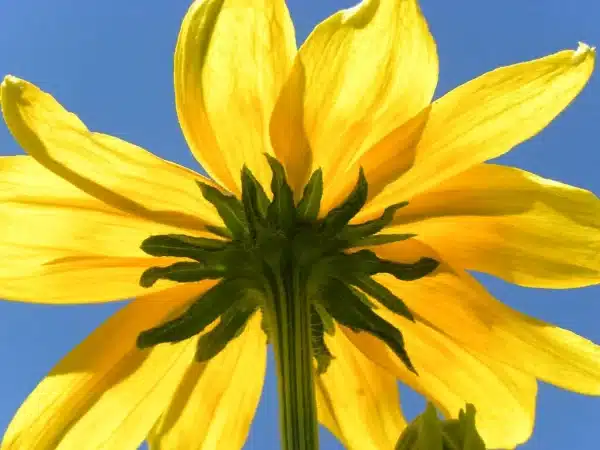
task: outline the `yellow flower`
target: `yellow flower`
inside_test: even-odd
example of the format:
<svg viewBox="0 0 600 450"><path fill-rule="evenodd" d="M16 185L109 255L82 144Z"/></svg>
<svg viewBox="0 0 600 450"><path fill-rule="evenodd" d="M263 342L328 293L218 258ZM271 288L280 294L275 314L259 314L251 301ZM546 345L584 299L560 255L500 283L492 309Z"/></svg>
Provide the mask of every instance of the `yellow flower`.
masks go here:
<svg viewBox="0 0 600 450"><path fill-rule="evenodd" d="M360 167L368 181L369 199L352 223L374 219L395 202L410 201L398 211L383 233L416 234L414 238L371 247L378 257L397 263L411 263L426 256L441 262L433 274L405 283L385 273L373 277L405 302L415 319L414 323L380 305L375 312L402 332L416 374L384 343L372 335L341 326L324 340L333 357L325 373L314 376L320 419L350 450L392 449L405 424L397 400L397 379L425 395L449 417L456 417L467 402L477 407L477 428L489 447L511 447L529 438L534 422L537 379L583 394L600 395L600 347L568 331L526 316L493 299L465 270L483 271L525 287L570 288L600 283L600 202L592 193L512 168L486 163L539 132L574 99L591 75L595 51L587 46L489 72L431 102L438 75L436 48L416 0L366 0L356 7L333 15L318 26L297 51L293 26L283 0L197 0L184 19L175 54L175 92L177 112L187 143L218 189L242 196L240 173L244 164L267 190L271 176L265 153L277 157L298 200L311 174L321 168L324 184L320 218L341 202L353 188ZM213 358L202 363L194 362L196 339L139 350L136 345L139 334L177 316L217 282L212 280L178 284L164 279L147 289L137 282L144 270L181 261L180 257L153 257L139 248L147 237L177 233L205 238L224 223L212 204L201 195L196 182L213 183L198 174L114 137L90 131L79 119L31 83L9 76L1 86L2 113L12 134L29 156L0 157L2 259L0 297L12 300L58 304L102 302L136 297L63 359L25 401L6 432L1 449L29 450L99 448L134 449L147 437L153 449L242 448L260 395L266 363L266 338L259 313L252 316L241 333Z"/></svg>

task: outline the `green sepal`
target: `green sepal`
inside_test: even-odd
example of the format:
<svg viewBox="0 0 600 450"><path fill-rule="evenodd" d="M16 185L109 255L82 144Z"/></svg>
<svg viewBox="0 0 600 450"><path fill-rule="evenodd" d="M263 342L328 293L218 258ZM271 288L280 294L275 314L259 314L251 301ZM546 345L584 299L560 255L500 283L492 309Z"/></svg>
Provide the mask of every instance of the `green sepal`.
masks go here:
<svg viewBox="0 0 600 450"><path fill-rule="evenodd" d="M317 369L316 371L318 375L325 373L330 364L333 357L326 344L324 338L325 327L320 315L313 306L311 309L311 321L312 343L312 349L313 355L317 363Z"/></svg>
<svg viewBox="0 0 600 450"><path fill-rule="evenodd" d="M244 285L238 281L224 280L213 287L196 300L185 312L176 318L151 329L141 332L137 339L137 348L147 348L161 343L176 342L189 338L203 331L206 327L223 314L244 295Z"/></svg>
<svg viewBox="0 0 600 450"><path fill-rule="evenodd" d="M417 236L416 234L409 233L405 234L383 234L379 235L369 236L355 240L350 242L350 247L361 247L383 245L403 241Z"/></svg>
<svg viewBox="0 0 600 450"><path fill-rule="evenodd" d="M196 181L201 190L203 197L216 208L219 215L234 238L239 239L243 238L247 232L247 224L245 219L244 210L239 200L234 196L228 195L221 192L217 189L200 181Z"/></svg>
<svg viewBox="0 0 600 450"><path fill-rule="evenodd" d="M252 183L256 189L256 205L257 209L260 213L261 217L266 217L267 209L270 202L265 191L264 190L262 185L249 169L245 165L243 168L247 170L247 175Z"/></svg>
<svg viewBox="0 0 600 450"><path fill-rule="evenodd" d="M337 235L362 208L366 203L368 195L368 184L362 167L359 172L358 180L353 190L345 200L339 205L331 210L324 218L322 224L322 229L325 234L330 236Z"/></svg>
<svg viewBox="0 0 600 450"><path fill-rule="evenodd" d="M396 278L403 281L411 281L420 279L432 273L439 265L438 261L428 257L423 257L414 263L401 263L385 260L381 260L381 264L377 273L388 273L392 275Z"/></svg>
<svg viewBox="0 0 600 450"><path fill-rule="evenodd" d="M262 187L246 166L243 166L241 177L242 193L242 203L251 237L254 238L259 231L265 227L265 211L261 209L261 200L258 199L262 196L266 199L266 195Z"/></svg>
<svg viewBox="0 0 600 450"><path fill-rule="evenodd" d="M352 285L358 288L366 294L376 299L385 307L389 310L409 320L414 322L414 317L409 309L400 298L383 285L378 282L367 275L361 274L356 274L350 277Z"/></svg>
<svg viewBox="0 0 600 450"><path fill-rule="evenodd" d="M267 154L266 156L272 171L272 176L271 189L273 194L273 198L267 209L267 217L268 221L286 231L291 230L296 220L296 213L293 192L287 181L284 168L277 159Z"/></svg>
<svg viewBox="0 0 600 450"><path fill-rule="evenodd" d="M192 258L200 261L206 257L208 253L220 250L227 246L227 241L217 240L199 237L188 236L179 234L169 234L167 235L159 235L151 236L142 242L141 249L146 253L153 256L176 256Z"/></svg>
<svg viewBox="0 0 600 450"><path fill-rule="evenodd" d="M360 224L348 225L341 231L340 238L351 242L378 233L391 223L397 210L408 205L408 201L405 201L388 206L380 217Z"/></svg>
<svg viewBox="0 0 600 450"><path fill-rule="evenodd" d="M318 302L314 302L313 305L314 312L317 314L323 327L324 332L332 336L335 334L335 325L333 319L326 309Z"/></svg>
<svg viewBox="0 0 600 450"><path fill-rule="evenodd" d="M195 282L208 279L218 279L224 277L227 271L225 266L221 264L210 264L182 261L184 262L178 262L166 267L152 267L144 271L141 276L139 284L143 287L150 287L156 283L159 279L165 279L178 282Z"/></svg>
<svg viewBox="0 0 600 450"><path fill-rule="evenodd" d="M322 171L319 167L311 176L303 191L303 194L297 206L297 214L300 219L307 221L313 221L317 219L323 194L323 176Z"/></svg>
<svg viewBox="0 0 600 450"><path fill-rule="evenodd" d="M402 281L412 281L422 278L435 270L440 263L432 258L424 257L413 263L400 263L379 258L373 251L367 249L363 249L356 252L350 253L340 253L328 259L328 266L343 280L348 273L359 273L373 275L379 273L387 273Z"/></svg>
<svg viewBox="0 0 600 450"><path fill-rule="evenodd" d="M380 339L387 344L390 349L397 355L410 371L417 373L406 351L402 334L399 330L387 322L375 313L355 294L354 290L338 279L331 278L325 286L323 295L321 301L335 321L352 329L357 332L364 331Z"/></svg>
<svg viewBox="0 0 600 450"><path fill-rule="evenodd" d="M353 291L356 296L367 306L371 309L378 309L378 306L374 303L369 298L365 293L358 289L353 286L349 286Z"/></svg>
<svg viewBox="0 0 600 450"><path fill-rule="evenodd" d="M211 225L206 225L206 230L218 236L223 237L228 239L232 239L233 237L232 233L231 232L228 228L224 227L215 226Z"/></svg>
<svg viewBox="0 0 600 450"><path fill-rule="evenodd" d="M208 361L222 351L230 341L234 339L242 333L248 321L257 308L232 308L221 316L220 322L211 330L205 334L199 337L197 345L196 356L196 361L201 362Z"/></svg>

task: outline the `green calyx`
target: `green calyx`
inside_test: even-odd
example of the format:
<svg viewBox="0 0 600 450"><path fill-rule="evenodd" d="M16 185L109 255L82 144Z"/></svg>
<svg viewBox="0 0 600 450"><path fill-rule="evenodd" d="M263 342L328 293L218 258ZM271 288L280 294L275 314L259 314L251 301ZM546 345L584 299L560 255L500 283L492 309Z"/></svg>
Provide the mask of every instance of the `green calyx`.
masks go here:
<svg viewBox="0 0 600 450"><path fill-rule="evenodd" d="M373 251L359 248L410 239L412 234L379 235L392 220L396 211L408 204L404 202L389 206L379 218L359 224L348 224L367 202L368 184L362 169L352 191L345 200L322 218L318 218L323 190L323 177L320 169L312 174L298 203L287 181L284 168L277 159L267 155L272 174L271 199L247 167L241 171L242 192L241 199L224 193L214 187L198 182L202 195L217 209L225 228L209 228L215 238L204 238L175 234L151 236L142 243L141 249L153 256L181 257L186 259L166 267L152 267L141 274L140 285L147 287L162 279L180 282L193 282L212 279L220 281L197 300L180 316L140 334L137 343L140 348L183 340L199 334L198 359L204 361L215 355L243 330L250 317L257 311L263 311L263 327L272 341L277 329L282 327L280 312L293 307L289 300L307 302L311 334L312 356L316 361L318 374L326 371L333 357L326 345L325 334L334 334L336 322L355 331L369 333L386 343L410 370L414 371L400 331L376 314L373 299L389 310L410 320L415 320L404 302L371 276L384 273L406 282L426 276L436 269L438 263L428 257L409 264L403 264L379 258ZM303 295L289 293L299 285ZM207 332L206 328L218 319L217 325Z"/></svg>

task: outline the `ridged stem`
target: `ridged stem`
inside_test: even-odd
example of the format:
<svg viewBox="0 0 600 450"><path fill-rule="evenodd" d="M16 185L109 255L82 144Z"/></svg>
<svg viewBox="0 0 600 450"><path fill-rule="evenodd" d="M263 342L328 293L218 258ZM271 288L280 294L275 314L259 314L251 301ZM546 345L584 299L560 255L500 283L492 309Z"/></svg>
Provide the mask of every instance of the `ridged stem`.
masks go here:
<svg viewBox="0 0 600 450"><path fill-rule="evenodd" d="M283 450L319 450L317 414L313 375L312 345L310 304L307 298L302 276L290 265L283 265L280 273L274 276L272 281L273 287L268 309L270 333L276 360L280 406L280 423Z"/></svg>

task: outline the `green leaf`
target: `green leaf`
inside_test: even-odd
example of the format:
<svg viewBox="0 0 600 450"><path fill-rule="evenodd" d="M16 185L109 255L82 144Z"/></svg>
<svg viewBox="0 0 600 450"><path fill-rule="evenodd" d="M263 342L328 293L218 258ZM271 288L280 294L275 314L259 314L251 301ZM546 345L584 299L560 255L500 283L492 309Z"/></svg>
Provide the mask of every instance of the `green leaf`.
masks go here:
<svg viewBox="0 0 600 450"><path fill-rule="evenodd" d="M235 304L244 294L244 285L238 281L224 280L217 284L194 302L183 314L176 318L158 326L142 332L137 339L137 347L144 348L167 342L172 343L187 339L201 332L210 324Z"/></svg>
<svg viewBox="0 0 600 450"><path fill-rule="evenodd" d="M369 236L351 241L349 247L361 247L382 245L401 241L409 239L418 235L408 233L406 234L385 234L379 235Z"/></svg>
<svg viewBox="0 0 600 450"><path fill-rule="evenodd" d="M356 287L362 290L366 294L376 299L384 306L391 311L414 322L414 317L411 312L401 299L383 285L374 280L370 276L357 274L351 278L351 283Z"/></svg>
<svg viewBox="0 0 600 450"><path fill-rule="evenodd" d="M144 252L153 256L176 256L193 258L200 261L206 258L208 253L220 250L226 247L228 241L216 240L212 239L175 234L170 234L166 235L159 235L151 236L142 242L141 248Z"/></svg>
<svg viewBox="0 0 600 450"><path fill-rule="evenodd" d="M345 200L339 205L331 210L323 220L322 227L324 232L330 236L337 235L362 208L366 204L368 193L368 185L362 167L359 172L359 176L356 184L353 190Z"/></svg>
<svg viewBox="0 0 600 450"><path fill-rule="evenodd" d="M256 308L246 308L244 309L234 308L223 315L219 323L211 330L198 339L196 355L197 362L204 362L210 360L224 349L228 343L242 333L249 319L256 310Z"/></svg>
<svg viewBox="0 0 600 450"><path fill-rule="evenodd" d="M325 373L330 364L333 357L326 344L324 338L325 327L320 315L313 306L311 309L311 321L312 345L313 355L317 362L317 374L319 375Z"/></svg>
<svg viewBox="0 0 600 450"><path fill-rule="evenodd" d="M323 193L323 176L322 171L319 167L311 176L303 191L303 195L298 204L297 209L298 218L308 221L313 221L317 219L320 208L321 201Z"/></svg>
<svg viewBox="0 0 600 450"><path fill-rule="evenodd" d="M324 288L324 294L322 298L322 303L335 321L352 329L359 332L364 331L378 338L387 344L390 349L397 355L410 371L417 373L405 349L402 333L398 329L391 325L375 313L357 296L353 290L340 280L333 278L328 281Z"/></svg>
<svg viewBox="0 0 600 450"><path fill-rule="evenodd" d="M291 230L295 222L296 215L293 193L287 181L284 168L278 160L270 155L266 155L273 174L272 178L271 187L273 195L273 199L267 210L267 217L269 221L284 230Z"/></svg>
<svg viewBox="0 0 600 450"><path fill-rule="evenodd" d="M200 188L204 198L214 206L223 221L235 239L242 239L246 234L247 230L247 226L242 205L236 197L222 193L218 189L197 180L197 183Z"/></svg>
<svg viewBox="0 0 600 450"><path fill-rule="evenodd" d="M341 231L340 238L350 241L354 241L378 233L391 223L397 210L408 205L408 202L404 201L399 203L394 204L386 208L380 217L360 224L348 225Z"/></svg>
<svg viewBox="0 0 600 450"><path fill-rule="evenodd" d="M185 262L178 262L166 267L152 267L144 271L140 279L140 285L143 287L150 287L156 283L159 279L165 279L178 282L195 282L208 279L218 279L224 277L227 271L225 266L221 264L215 264L211 265L203 263L183 261Z"/></svg>

